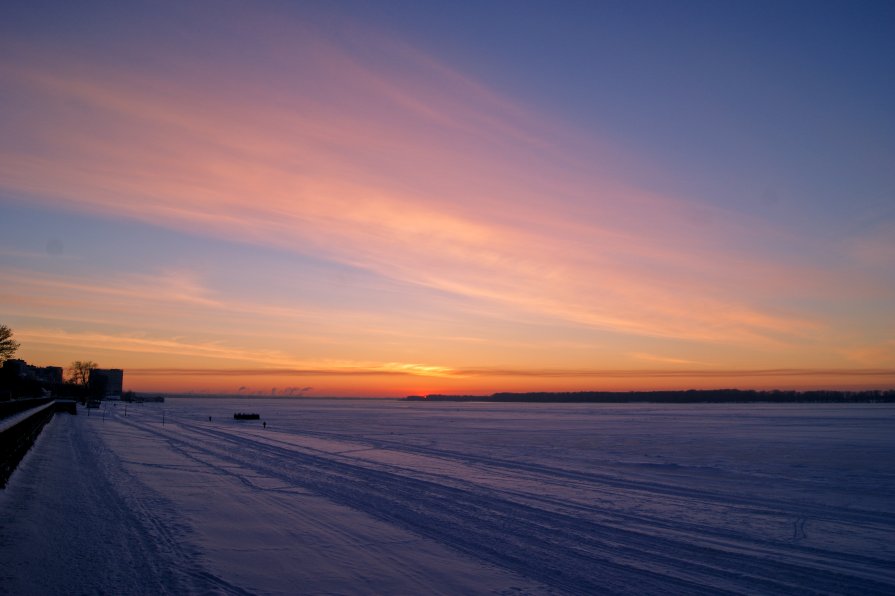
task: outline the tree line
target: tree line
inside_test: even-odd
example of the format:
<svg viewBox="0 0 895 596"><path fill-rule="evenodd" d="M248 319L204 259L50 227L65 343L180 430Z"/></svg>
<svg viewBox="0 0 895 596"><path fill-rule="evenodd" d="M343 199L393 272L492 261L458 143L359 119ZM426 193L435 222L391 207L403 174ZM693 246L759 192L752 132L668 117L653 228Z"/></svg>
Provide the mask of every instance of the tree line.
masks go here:
<svg viewBox="0 0 895 596"><path fill-rule="evenodd" d="M444 395L410 396L404 399L414 401L493 402L582 403L747 403L895 403L895 390L863 390L859 391L821 390L798 391L794 390L760 390L718 389L714 390L678 390L611 392L606 391L499 393L488 395Z"/></svg>

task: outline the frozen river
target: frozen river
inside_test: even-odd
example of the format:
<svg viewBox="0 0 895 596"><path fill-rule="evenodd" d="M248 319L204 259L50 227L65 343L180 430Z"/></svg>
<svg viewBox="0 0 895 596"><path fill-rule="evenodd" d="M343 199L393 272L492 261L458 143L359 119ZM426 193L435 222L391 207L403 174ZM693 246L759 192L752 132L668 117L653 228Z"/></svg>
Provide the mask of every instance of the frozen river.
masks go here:
<svg viewBox="0 0 895 596"><path fill-rule="evenodd" d="M0 496L0 592L14 594L81 593L365 594L842 593L895 593L895 405L682 405L425 403L388 401L181 399L152 405L108 405L104 414L56 415ZM231 420L235 411L257 411L267 424Z"/></svg>

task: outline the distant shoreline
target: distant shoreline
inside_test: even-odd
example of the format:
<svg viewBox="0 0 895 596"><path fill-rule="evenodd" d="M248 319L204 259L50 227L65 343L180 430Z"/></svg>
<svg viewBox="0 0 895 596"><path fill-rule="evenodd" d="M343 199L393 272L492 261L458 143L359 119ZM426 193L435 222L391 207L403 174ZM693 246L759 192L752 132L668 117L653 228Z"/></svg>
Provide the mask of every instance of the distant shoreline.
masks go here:
<svg viewBox="0 0 895 596"><path fill-rule="evenodd" d="M459 395L443 394L413 395L404 397L360 396L297 396L256 394L162 393L165 399L236 399L298 401L319 400L364 401L453 402L515 403L713 403L895 403L895 389L846 391L838 390L757 390L721 389L717 390L600 391L558 392L500 392L487 395Z"/></svg>
<svg viewBox="0 0 895 596"><path fill-rule="evenodd" d="M422 402L443 402L534 403L735 403L895 403L895 389L889 390L839 391L831 390L820 390L804 391L723 389L716 390L643 391L613 392L584 391L580 392L556 392L496 393L489 395L446 395L408 396L403 400Z"/></svg>

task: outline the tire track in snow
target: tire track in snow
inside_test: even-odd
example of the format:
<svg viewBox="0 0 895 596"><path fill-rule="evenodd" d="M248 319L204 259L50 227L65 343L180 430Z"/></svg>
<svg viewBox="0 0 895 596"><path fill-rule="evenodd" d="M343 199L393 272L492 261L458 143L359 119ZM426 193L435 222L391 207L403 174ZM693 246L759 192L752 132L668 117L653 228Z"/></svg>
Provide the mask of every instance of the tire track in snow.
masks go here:
<svg viewBox="0 0 895 596"><path fill-rule="evenodd" d="M483 455L366 437L358 438L318 431L302 431L302 435L342 441L363 442L375 448L427 455L443 459L450 459L466 463L476 463L490 468L530 473L540 480L566 486L571 481L581 481L587 484L612 489L640 491L646 494L697 499L700 503L713 502L724 506L739 505L751 511L761 508L769 510L788 510L793 504L789 501L767 497L758 501L752 496L746 497L704 488L694 489L679 485L625 478L610 474L590 471L573 470ZM891 520L877 512L853 508L840 508L835 510L835 520L859 524L875 524L883 521L889 527ZM799 510L809 517L823 519L830 517L829 509L809 503L799 503Z"/></svg>
<svg viewBox="0 0 895 596"><path fill-rule="evenodd" d="M891 516L869 511L838 508L834 510L806 503L794 503L771 498L741 498L736 495L690 489L686 487L634 480L618 479L613 476L576 471L471 454L466 458L462 453L412 445L386 440L348 437L331 433L303 432L291 436L307 436L370 446L329 452L302 445L302 450L329 456L380 450L404 453L421 454L439 461L453 461L486 473L490 476L511 477L515 483L536 484L536 490L497 489L506 498L548 508L619 528L636 528L640 533L661 534L679 539L701 542L733 552L754 553L782 558L836 571L847 566L855 574L895 583L892 573L879 574L879 570L892 569L890 560L799 545L794 549L792 544L806 538L804 532L796 531L797 541L782 533L779 540L761 539L737 528L724 527L668 515L664 517L642 511L632 513L593 506L593 494L611 494L615 500L622 500L625 492L636 494L638 498L658 502L665 508L673 502L679 509L704 510L710 505L728 518L733 514L745 519L755 516L772 517L789 527L793 516L846 525L853 531L872 532L879 536L889 536L894 530ZM372 462L366 464L460 488L478 488L475 483L452 476ZM585 491L592 500L585 503L568 498L551 496L541 488L549 486ZM297 445L265 436L264 441L295 449ZM208 428L187 423L188 427L201 431Z"/></svg>
<svg viewBox="0 0 895 596"><path fill-rule="evenodd" d="M116 591L123 594L218 594L236 596L248 596L248 592L223 580L202 567L196 552L189 548L185 539L190 530L179 522L176 512L167 500L126 471L118 454L113 450L108 449L96 435L81 428L82 435L79 440L72 442L72 448L89 454L84 460L93 460L80 472L86 474L89 467L103 476L105 482L91 484L103 488L105 494L97 500L110 516L108 523L118 533L128 552L137 553L129 557L130 565L137 565L136 580L139 589L118 587ZM111 560L121 559L121 548L118 552L105 553L105 557ZM115 568L126 569L127 565L119 561ZM103 553L101 545L98 552Z"/></svg>
<svg viewBox="0 0 895 596"><path fill-rule="evenodd" d="M0 519L0 594L116 594L129 596L171 594L224 594L237 596L247 594L204 570L194 553L184 546L185 527L178 526L163 498L128 474L94 431L95 420L62 414L51 420L22 464L15 481L3 493L3 514Z"/></svg>
<svg viewBox="0 0 895 596"><path fill-rule="evenodd" d="M729 545L711 545L682 529L680 537L657 536L633 518L627 529L529 503L521 503L504 491L417 477L362 460L346 461L342 456L279 446L231 431L184 425L181 432L128 423L161 435L181 449L198 452L310 490L325 497L426 536L480 559L516 572L569 593L646 592L671 591L693 593L728 591L776 593L839 592L846 588L867 593L892 593L891 577L868 578L812 565L809 552L805 559L779 560L779 553L765 551L760 543L753 545L753 552L729 550Z"/></svg>

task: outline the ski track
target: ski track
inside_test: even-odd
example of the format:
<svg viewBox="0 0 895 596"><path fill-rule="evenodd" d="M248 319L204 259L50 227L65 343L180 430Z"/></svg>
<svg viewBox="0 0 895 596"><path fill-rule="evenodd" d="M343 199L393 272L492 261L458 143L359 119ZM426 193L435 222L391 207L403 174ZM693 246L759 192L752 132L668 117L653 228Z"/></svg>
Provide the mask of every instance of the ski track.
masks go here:
<svg viewBox="0 0 895 596"><path fill-rule="evenodd" d="M167 426L112 414L116 421L165 439L173 449L224 474L233 475L252 490L287 490L299 487L436 541L477 559L510 570L562 593L669 593L890 594L895 592L895 575L891 560L801 546L808 527L818 520L849 525L852 532L873 531L892 536L893 519L876 512L803 503L795 504L772 498L760 500L671 484L620 478L607 474L583 472L399 442L310 431L260 434L250 427L228 428L182 420ZM611 495L622 490L654 503L677 501L676 507L717 508L732 517L762 515L790 520L791 538L774 542L735 528L685 519L627 513L599 506L600 500L587 495ZM413 465L389 463L363 458L384 451L414 456ZM346 447L333 452L300 444L304 437L337 441ZM474 477L439 473L443 462L475 471ZM265 489L251 480L260 475L282 481L285 488ZM570 499L565 494L571 486L580 498Z"/></svg>

